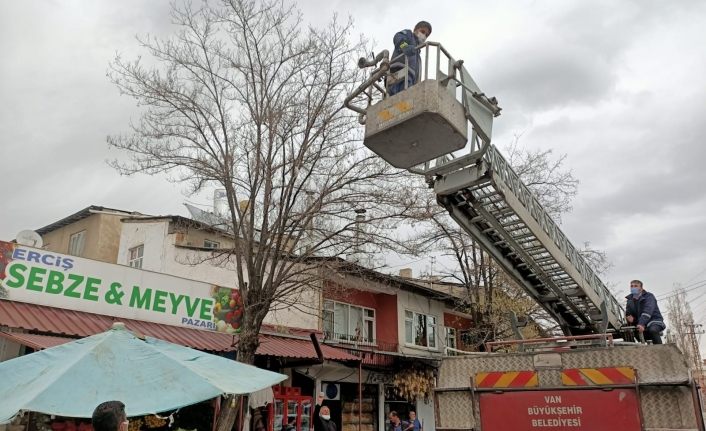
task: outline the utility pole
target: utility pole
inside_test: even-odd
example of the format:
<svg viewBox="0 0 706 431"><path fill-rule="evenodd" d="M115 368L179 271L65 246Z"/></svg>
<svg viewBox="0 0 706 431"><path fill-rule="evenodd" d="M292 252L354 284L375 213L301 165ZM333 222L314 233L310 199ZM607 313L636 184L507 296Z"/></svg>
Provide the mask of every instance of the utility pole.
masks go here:
<svg viewBox="0 0 706 431"><path fill-rule="evenodd" d="M692 367L695 373L698 372L699 376L703 376L704 369L702 360L701 359L701 352L699 349L699 341L696 336L704 333L703 326L702 324L692 322L684 323L686 330L683 334L687 336L688 343L691 348L692 356L691 354Z"/></svg>
<svg viewBox="0 0 706 431"><path fill-rule="evenodd" d="M685 330L684 335L686 335L691 351L692 369L695 379L702 391L706 383L704 377L704 371L703 362L701 358L700 350L697 335L704 334L703 325L701 324L695 324L692 319L689 323L684 323Z"/></svg>

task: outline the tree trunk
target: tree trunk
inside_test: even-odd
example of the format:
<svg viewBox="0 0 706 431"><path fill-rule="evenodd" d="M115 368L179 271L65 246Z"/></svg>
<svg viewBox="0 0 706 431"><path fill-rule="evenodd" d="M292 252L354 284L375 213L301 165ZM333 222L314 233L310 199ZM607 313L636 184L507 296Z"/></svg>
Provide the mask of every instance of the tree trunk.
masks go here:
<svg viewBox="0 0 706 431"><path fill-rule="evenodd" d="M242 401L243 397L238 395L229 395L224 402L220 411L216 428L216 431L231 431L238 417L239 408Z"/></svg>
<svg viewBox="0 0 706 431"><path fill-rule="evenodd" d="M246 328L248 321L246 317L246 325L242 326L242 331L239 336L238 345L238 355L237 360L243 363L250 364L254 364L255 355L259 342L259 337L258 332L251 329ZM227 397L222 406L218 419L216 431L231 431L237 419L243 397L232 395Z"/></svg>

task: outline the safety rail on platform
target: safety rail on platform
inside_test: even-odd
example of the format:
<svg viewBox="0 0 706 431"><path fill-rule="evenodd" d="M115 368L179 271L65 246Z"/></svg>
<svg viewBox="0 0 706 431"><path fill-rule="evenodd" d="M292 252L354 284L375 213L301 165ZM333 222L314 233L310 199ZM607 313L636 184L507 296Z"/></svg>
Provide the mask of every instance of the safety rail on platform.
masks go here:
<svg viewBox="0 0 706 431"><path fill-rule="evenodd" d="M492 131L492 118L498 116L501 110L495 98L487 97L480 89L463 65L463 61L454 59L440 43L429 41L418 46L422 55L423 67L420 66L420 77L416 85L428 80L435 80L450 93L460 103L465 107L467 119L473 126L469 147L457 154L451 153L424 162L408 170L414 173L427 176L443 174L475 162L482 157L489 145ZM390 97L388 90L389 86L402 80L405 84L404 89L408 89L408 78L415 73L410 69L408 57L403 54L391 59L387 50L383 50L372 59L360 58L358 64L360 68L374 67L368 78L345 99L344 106L360 114L359 122L365 125L369 107L379 101ZM391 71L396 68L400 70Z"/></svg>

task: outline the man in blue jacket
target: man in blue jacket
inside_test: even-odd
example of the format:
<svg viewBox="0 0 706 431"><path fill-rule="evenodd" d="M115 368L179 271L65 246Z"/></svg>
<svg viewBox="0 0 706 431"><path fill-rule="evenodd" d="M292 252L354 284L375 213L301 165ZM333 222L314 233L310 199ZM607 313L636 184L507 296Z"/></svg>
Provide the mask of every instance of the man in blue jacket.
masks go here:
<svg viewBox="0 0 706 431"><path fill-rule="evenodd" d="M394 49L391 62L404 64L406 57L409 70L407 78L407 88L418 82L420 78L420 73L421 57L418 46L426 41L432 30L431 24L425 21L421 21L414 26L414 31L407 29L396 33L393 39L394 45ZM403 80L391 85L388 89L389 95L393 95L405 89L405 81ZM393 72L400 70L403 66L393 66L391 70Z"/></svg>
<svg viewBox="0 0 706 431"><path fill-rule="evenodd" d="M644 335L645 341L651 340L653 344L662 344L660 333L666 328L655 297L652 293L645 291L643 287L643 283L639 280L631 280L630 285L631 294L626 297L627 301L626 308L626 318L628 323L635 324L638 330Z"/></svg>

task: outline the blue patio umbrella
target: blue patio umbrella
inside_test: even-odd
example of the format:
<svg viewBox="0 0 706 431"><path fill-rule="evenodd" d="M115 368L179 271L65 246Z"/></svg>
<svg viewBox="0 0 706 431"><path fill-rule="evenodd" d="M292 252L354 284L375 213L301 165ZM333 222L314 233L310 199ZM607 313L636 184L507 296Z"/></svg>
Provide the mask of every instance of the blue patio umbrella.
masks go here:
<svg viewBox="0 0 706 431"><path fill-rule="evenodd" d="M0 363L0 424L8 422L21 411L32 411L61 416L88 418L99 403L110 400L119 400L125 403L128 416L135 416L167 411L210 399L223 394L246 394L258 391L283 381L287 376L150 337L139 338L125 328L122 323L115 323L112 329L102 333Z"/></svg>

